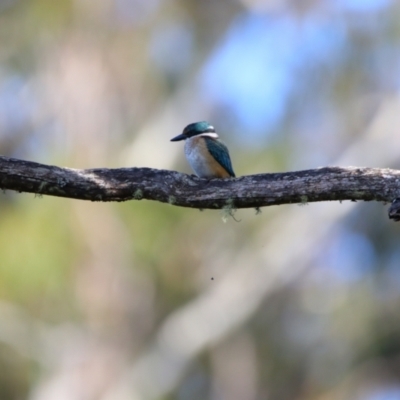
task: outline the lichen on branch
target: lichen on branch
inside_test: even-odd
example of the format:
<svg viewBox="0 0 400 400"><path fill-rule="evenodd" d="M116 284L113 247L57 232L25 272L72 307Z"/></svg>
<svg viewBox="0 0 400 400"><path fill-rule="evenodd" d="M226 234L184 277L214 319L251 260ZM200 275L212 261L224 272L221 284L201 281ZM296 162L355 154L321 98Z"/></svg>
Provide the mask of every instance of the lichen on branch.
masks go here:
<svg viewBox="0 0 400 400"><path fill-rule="evenodd" d="M110 169L102 168L79 170L42 164L0 156L0 189L9 190L76 199L107 202L114 201L143 200L153 200L176 206L204 209L224 209L229 205L230 209L257 208L274 205L298 203L302 204L323 201L363 200L368 201L391 202L400 197L400 171L388 169L348 167L326 167L301 171L278 173L268 173L244 176L238 178L206 180L173 171L144 168L126 168Z"/></svg>

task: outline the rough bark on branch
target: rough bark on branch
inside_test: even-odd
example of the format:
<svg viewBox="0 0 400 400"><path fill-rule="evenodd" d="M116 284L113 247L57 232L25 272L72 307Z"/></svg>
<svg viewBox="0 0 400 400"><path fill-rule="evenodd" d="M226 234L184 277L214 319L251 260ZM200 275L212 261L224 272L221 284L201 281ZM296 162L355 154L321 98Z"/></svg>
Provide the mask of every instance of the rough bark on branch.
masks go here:
<svg viewBox="0 0 400 400"><path fill-rule="evenodd" d="M348 167L327 167L302 171L279 173L270 173L244 176L234 179L217 179L209 181L177 172L147 168L127 168L109 169L103 168L80 170L47 165L0 156L0 188L24 192L93 201L120 201L148 199L180 206L205 209L238 208L255 208L273 205L327 201L355 200L390 202L400 197L400 170Z"/></svg>

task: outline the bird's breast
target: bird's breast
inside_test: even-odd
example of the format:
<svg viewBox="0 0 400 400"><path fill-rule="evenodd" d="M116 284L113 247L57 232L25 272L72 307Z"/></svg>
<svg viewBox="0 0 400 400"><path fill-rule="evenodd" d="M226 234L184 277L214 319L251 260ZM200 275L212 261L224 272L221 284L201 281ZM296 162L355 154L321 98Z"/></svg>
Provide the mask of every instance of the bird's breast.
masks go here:
<svg viewBox="0 0 400 400"><path fill-rule="evenodd" d="M188 161L191 167L197 176L204 178L224 178L230 176L228 172L214 159L208 150L204 138L200 137L195 137L185 140L185 154Z"/></svg>

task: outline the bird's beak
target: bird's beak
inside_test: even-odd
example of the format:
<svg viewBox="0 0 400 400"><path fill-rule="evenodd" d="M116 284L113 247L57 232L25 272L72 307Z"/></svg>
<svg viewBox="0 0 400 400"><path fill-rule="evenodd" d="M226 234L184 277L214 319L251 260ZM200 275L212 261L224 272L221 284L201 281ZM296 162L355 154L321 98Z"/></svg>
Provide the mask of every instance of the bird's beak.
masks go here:
<svg viewBox="0 0 400 400"><path fill-rule="evenodd" d="M171 141L180 141L186 139L186 136L183 134L181 134L171 139Z"/></svg>

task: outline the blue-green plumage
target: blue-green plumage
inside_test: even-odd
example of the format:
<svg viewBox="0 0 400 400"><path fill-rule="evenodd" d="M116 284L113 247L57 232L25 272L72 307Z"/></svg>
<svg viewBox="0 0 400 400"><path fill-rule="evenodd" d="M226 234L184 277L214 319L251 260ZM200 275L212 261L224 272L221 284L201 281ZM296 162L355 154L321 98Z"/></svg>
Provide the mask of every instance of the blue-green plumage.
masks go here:
<svg viewBox="0 0 400 400"><path fill-rule="evenodd" d="M206 143L207 149L220 165L228 172L231 177L235 177L235 174L233 170L229 153L228 149L225 144L218 140L211 137L204 137Z"/></svg>
<svg viewBox="0 0 400 400"><path fill-rule="evenodd" d="M197 176L204 178L224 178L235 177L228 149L219 139L218 135L212 125L205 121L201 121L187 125L182 133L170 140L175 141L185 140L185 154L188 161Z"/></svg>

